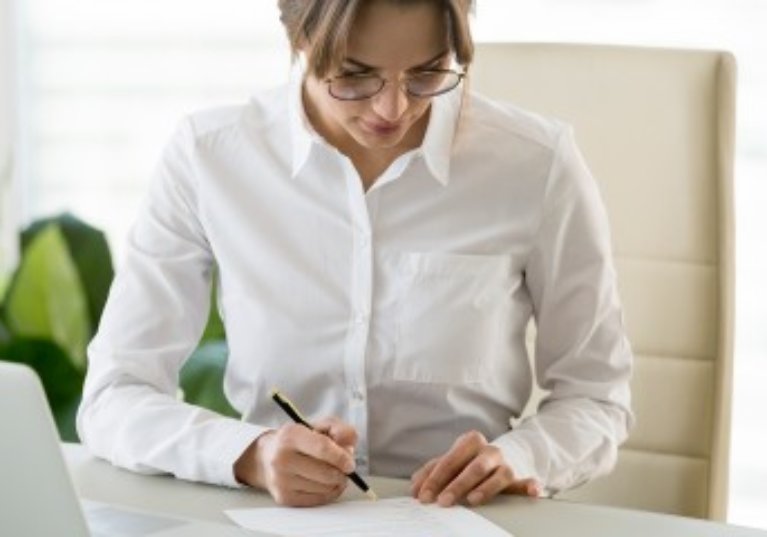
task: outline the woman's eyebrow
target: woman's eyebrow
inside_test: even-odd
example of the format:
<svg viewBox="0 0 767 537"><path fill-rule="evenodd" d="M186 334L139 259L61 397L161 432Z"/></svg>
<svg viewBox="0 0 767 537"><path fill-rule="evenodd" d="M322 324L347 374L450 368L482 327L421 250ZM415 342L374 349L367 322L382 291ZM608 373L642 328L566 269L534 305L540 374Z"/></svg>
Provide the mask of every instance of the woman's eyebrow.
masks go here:
<svg viewBox="0 0 767 537"><path fill-rule="evenodd" d="M427 68L432 66L432 65L445 57L449 53L448 49L443 51L431 58L425 62L409 68L409 71ZM362 69L372 71L380 69L365 63L350 57L343 58L343 63L347 63L359 68Z"/></svg>
<svg viewBox="0 0 767 537"><path fill-rule="evenodd" d="M376 68L354 59L349 57L345 57L342 62L344 64L351 64L355 67L365 70L376 70Z"/></svg>

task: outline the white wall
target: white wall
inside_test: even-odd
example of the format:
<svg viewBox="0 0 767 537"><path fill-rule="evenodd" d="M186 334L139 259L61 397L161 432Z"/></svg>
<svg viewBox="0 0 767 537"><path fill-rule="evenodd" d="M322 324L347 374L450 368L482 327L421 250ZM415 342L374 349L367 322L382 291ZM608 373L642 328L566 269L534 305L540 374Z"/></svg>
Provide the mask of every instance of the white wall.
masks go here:
<svg viewBox="0 0 767 537"><path fill-rule="evenodd" d="M17 242L16 217L18 208L13 180L14 170L12 155L12 143L15 124L15 106L13 105L16 85L13 74L15 42L12 24L13 9L12 0L0 0L0 282L7 271L15 265L17 257Z"/></svg>

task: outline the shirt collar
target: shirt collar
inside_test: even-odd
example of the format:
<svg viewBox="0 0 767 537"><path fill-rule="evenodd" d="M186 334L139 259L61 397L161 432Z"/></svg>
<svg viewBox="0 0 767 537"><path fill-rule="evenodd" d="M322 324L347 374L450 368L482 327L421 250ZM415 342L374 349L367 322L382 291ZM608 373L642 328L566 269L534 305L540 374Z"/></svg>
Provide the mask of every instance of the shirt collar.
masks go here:
<svg viewBox="0 0 767 537"><path fill-rule="evenodd" d="M452 148L460 114L464 85L455 90L432 99L429 122L421 148L421 153L432 176L443 185L447 185L449 181L450 167Z"/></svg>
<svg viewBox="0 0 767 537"><path fill-rule="evenodd" d="M312 145L318 136L311 126L305 113L302 94L304 71L300 61L296 61L291 71L288 87L289 100L288 107L288 117L292 148L292 162L291 177L296 177L308 160Z"/></svg>
<svg viewBox="0 0 767 537"><path fill-rule="evenodd" d="M435 179L443 185L447 185L449 181L450 164L452 148L463 96L463 85L444 95L432 99L429 122L420 150L429 171ZM291 177L296 177L308 160L313 143L322 143L321 139L309 122L305 112L302 93L304 69L299 60L292 69L288 88L289 94L288 119L290 124L292 147L292 162Z"/></svg>

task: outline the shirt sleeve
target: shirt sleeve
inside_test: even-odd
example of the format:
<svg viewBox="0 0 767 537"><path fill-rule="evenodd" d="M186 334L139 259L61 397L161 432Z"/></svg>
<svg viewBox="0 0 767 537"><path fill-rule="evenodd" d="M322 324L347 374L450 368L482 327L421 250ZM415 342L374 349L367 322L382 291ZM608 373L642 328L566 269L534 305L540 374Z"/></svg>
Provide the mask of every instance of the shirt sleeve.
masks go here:
<svg viewBox="0 0 767 537"><path fill-rule="evenodd" d="M535 369L539 385L548 392L534 415L521 422L518 427L494 441L518 477L535 477L550 493L569 488L611 471L616 461L618 445L624 441L633 422L629 385L633 358L624 328L622 311L617 292L607 216L595 182L573 140L569 127L561 135L547 180L542 220L525 269L525 278L532 300L537 332L535 351Z"/></svg>
<svg viewBox="0 0 767 537"><path fill-rule="evenodd" d="M143 473L169 473L184 479L234 486L233 463L266 428L232 419L180 401L177 396L179 370L198 344L208 316L213 256L198 216L197 188L195 182L195 139L191 120L185 120L180 126L163 153L148 195L129 235L123 262L113 283L97 334L88 349L89 366L76 425L82 442L95 454L119 466Z"/></svg>

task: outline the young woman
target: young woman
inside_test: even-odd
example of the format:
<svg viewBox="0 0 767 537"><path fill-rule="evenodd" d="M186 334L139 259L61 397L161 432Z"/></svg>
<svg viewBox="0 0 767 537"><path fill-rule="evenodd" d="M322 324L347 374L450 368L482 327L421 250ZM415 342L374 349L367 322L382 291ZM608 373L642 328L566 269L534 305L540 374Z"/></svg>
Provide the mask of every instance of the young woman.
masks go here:
<svg viewBox="0 0 767 537"><path fill-rule="evenodd" d="M280 0L282 18L297 60L289 86L255 96L247 105L201 112L186 119L166 149L145 206L134 227L97 336L90 347L90 366L78 422L81 439L95 453L127 468L234 486L244 484L268 490L279 503L300 506L328 503L343 493L349 471L412 478L412 494L425 502L479 504L503 492L531 495L571 487L610 470L631 422L628 385L632 360L617 299L606 217L595 185L565 125L469 93L464 85L474 52L468 26L469 0ZM244 420L231 420L176 400L178 370L197 343L207 316L213 266L220 275L219 296L230 352L225 381L226 394ZM537 324L535 364L538 381L550 393L535 415L511 428L530 396L533 379L523 338L531 316ZM282 388L313 421L315 431L290 423L269 398L272 387Z"/></svg>

